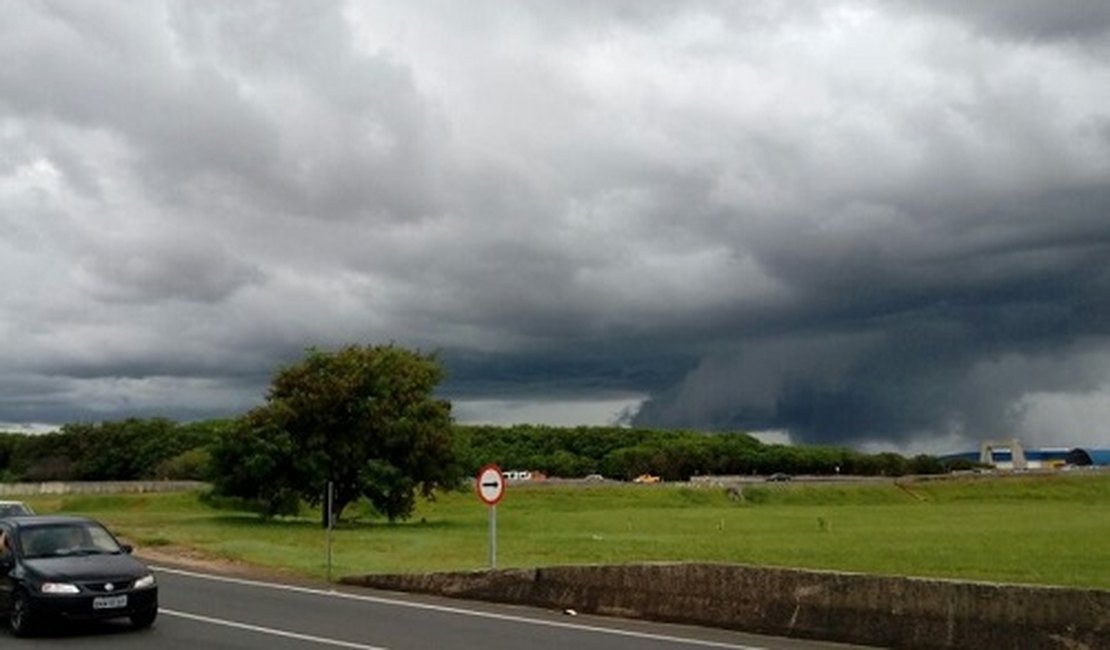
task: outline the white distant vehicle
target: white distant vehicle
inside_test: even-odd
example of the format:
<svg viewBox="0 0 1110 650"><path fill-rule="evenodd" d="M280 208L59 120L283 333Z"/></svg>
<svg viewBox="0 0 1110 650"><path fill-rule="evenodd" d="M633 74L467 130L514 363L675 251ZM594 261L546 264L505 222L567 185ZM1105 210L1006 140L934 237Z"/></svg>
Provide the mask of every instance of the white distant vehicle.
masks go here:
<svg viewBox="0 0 1110 650"><path fill-rule="evenodd" d="M25 503L20 501L0 501L0 517L17 516L34 515L35 513L31 507Z"/></svg>
<svg viewBox="0 0 1110 650"><path fill-rule="evenodd" d="M531 471L515 470L504 471L503 475L506 481L532 481L533 476Z"/></svg>

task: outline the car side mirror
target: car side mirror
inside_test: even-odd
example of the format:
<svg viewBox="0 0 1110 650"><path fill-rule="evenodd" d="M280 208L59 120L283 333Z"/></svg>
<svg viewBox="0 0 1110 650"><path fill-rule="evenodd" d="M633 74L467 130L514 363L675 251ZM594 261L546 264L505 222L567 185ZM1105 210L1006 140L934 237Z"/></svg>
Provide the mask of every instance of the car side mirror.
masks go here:
<svg viewBox="0 0 1110 650"><path fill-rule="evenodd" d="M131 554L133 552L134 548L131 544L121 544L120 547L123 552L127 554Z"/></svg>

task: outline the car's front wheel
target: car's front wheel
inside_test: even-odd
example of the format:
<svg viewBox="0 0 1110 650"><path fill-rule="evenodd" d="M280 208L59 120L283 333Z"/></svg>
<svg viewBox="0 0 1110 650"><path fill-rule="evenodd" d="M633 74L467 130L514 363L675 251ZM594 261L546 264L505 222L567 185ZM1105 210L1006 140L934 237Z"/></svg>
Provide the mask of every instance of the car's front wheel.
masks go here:
<svg viewBox="0 0 1110 650"><path fill-rule="evenodd" d="M13 635L19 637L25 637L30 635L34 632L35 624L35 620L32 614L31 602L29 596L23 591L18 591L13 594L9 614L9 626Z"/></svg>
<svg viewBox="0 0 1110 650"><path fill-rule="evenodd" d="M151 608L151 609L135 613L130 616L130 620L134 628L139 629L149 628L154 622L157 616L157 608Z"/></svg>

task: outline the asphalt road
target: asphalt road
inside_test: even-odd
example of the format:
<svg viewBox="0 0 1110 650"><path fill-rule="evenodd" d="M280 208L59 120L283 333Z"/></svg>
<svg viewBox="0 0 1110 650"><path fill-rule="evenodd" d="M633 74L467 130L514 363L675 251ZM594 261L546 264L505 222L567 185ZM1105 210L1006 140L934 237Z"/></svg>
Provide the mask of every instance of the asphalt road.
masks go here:
<svg viewBox="0 0 1110 650"><path fill-rule="evenodd" d="M160 586L161 613L151 630L131 631L124 621L60 627L37 639L15 639L5 628L0 634L0 645L6 650L30 648L89 648L183 650L289 650L295 649L407 650L427 649L474 650L643 650L684 649L782 650L787 649L826 650L850 648L844 645L757 636L719 630L596 617L576 616L539 609L414 596L350 588L308 587L227 578L155 567Z"/></svg>

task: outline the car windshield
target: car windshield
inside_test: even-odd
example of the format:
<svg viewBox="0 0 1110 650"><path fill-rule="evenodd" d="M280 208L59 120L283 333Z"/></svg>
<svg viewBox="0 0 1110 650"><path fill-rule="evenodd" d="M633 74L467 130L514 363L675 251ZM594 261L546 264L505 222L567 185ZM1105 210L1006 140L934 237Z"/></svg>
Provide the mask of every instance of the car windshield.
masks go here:
<svg viewBox="0 0 1110 650"><path fill-rule="evenodd" d="M94 523L77 522L24 527L20 533L20 544L24 558L64 557L65 556L121 553L122 549L110 534L102 527Z"/></svg>

